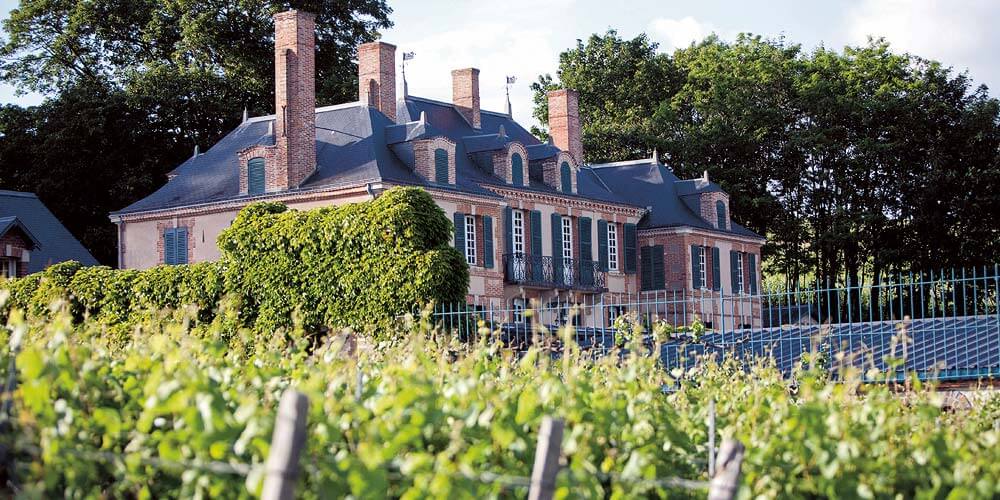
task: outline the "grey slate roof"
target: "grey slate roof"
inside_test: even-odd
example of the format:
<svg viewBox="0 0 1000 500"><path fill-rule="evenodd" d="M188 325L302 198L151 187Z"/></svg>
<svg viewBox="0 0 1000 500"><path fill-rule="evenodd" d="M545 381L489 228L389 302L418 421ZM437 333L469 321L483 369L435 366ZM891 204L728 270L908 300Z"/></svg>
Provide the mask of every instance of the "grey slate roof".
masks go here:
<svg viewBox="0 0 1000 500"><path fill-rule="evenodd" d="M0 220L15 218L38 243L38 248L31 252L28 268L29 273L39 272L49 265L69 260L75 260L84 265L97 265L97 261L61 223L33 193L0 190ZM8 228L0 230L0 234L5 233ZM0 221L0 228L6 225Z"/></svg>
<svg viewBox="0 0 1000 500"><path fill-rule="evenodd" d="M501 198L483 186L511 187L482 165L484 156L514 140L524 144L528 152L529 168L559 153L559 148L539 140L505 113L481 110L481 128L473 128L452 104L408 95L397 103L397 121L393 122L378 110L360 102L316 109L317 169L297 190L310 190L330 186L353 185L384 181L408 185L429 186L494 198ZM189 159L172 172L175 176L156 192L112 215L118 215L240 199L237 158L238 151L254 145L272 143L269 124L275 120L273 115L247 120L204 153ZM577 194L568 196L639 207L653 207L653 212L643 220L639 227L662 227L688 225L714 231L713 227L692 212L678 198L677 178L663 166L651 170L651 159L632 163L582 166L577 179ZM456 143L456 186L433 184L416 175L412 168L413 157L411 140L443 136ZM526 187L516 188L528 191L558 193L554 189L537 181ZM734 223L732 234L760 237ZM707 189L722 189L712 183ZM693 189L682 184L681 191Z"/></svg>

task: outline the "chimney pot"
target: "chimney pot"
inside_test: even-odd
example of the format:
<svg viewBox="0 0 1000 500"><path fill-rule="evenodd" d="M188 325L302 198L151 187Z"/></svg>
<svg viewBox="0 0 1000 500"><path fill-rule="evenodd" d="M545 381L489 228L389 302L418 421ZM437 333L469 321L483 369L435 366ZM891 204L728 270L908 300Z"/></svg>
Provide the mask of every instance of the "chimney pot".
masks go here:
<svg viewBox="0 0 1000 500"><path fill-rule="evenodd" d="M377 109L394 122L396 121L396 105L395 54L396 46L379 41L358 45L359 100Z"/></svg>
<svg viewBox="0 0 1000 500"><path fill-rule="evenodd" d="M550 136L555 146L571 155L578 165L582 165L584 160L579 113L579 95L577 91L570 89L560 89L548 92L548 119L550 131Z"/></svg>
<svg viewBox="0 0 1000 500"><path fill-rule="evenodd" d="M475 68L465 68L452 71L453 83L453 103L460 113L473 127L477 129L481 128L481 115L479 85L479 70Z"/></svg>

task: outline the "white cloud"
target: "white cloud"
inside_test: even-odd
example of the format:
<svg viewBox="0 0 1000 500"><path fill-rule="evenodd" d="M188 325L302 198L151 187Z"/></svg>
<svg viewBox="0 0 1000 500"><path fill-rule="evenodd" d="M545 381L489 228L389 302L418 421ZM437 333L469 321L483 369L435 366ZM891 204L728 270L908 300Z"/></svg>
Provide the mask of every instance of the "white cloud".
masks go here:
<svg viewBox="0 0 1000 500"><path fill-rule="evenodd" d="M665 18L654 19L649 26L650 35L653 39L661 44L661 50L671 52L676 49L688 47L692 42L697 42L716 31L711 24L701 22L690 16L679 19Z"/></svg>
<svg viewBox="0 0 1000 500"><path fill-rule="evenodd" d="M996 26L1000 24L1000 3L993 0L942 1L932 0L862 0L860 4L848 13L848 30L850 42L856 44L865 43L868 36L883 37L897 50L904 51L923 57L937 60L960 71L969 70L971 76L977 83L1000 84L1000 71L995 62L995 55L1000 48L1000 38L996 32Z"/></svg>

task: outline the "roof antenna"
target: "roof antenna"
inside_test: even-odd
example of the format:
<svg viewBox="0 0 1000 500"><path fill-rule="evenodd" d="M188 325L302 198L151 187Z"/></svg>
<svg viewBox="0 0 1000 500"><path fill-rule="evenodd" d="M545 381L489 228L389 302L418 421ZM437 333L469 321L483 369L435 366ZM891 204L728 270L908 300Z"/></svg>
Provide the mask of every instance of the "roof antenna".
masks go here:
<svg viewBox="0 0 1000 500"><path fill-rule="evenodd" d="M652 156L652 160L654 164L659 165L660 161L659 162L658 152L656 148L654 148Z"/></svg>
<svg viewBox="0 0 1000 500"><path fill-rule="evenodd" d="M404 98L408 96L408 84L406 78L405 69L405 65L406 61L411 60L415 58L415 52L404 52L402 58L402 67L403 91L403 96Z"/></svg>
<svg viewBox="0 0 1000 500"><path fill-rule="evenodd" d="M509 93L509 89L512 84L516 83L516 76L507 76L505 88L506 92L506 113L510 119L512 116L512 110Z"/></svg>
<svg viewBox="0 0 1000 500"><path fill-rule="evenodd" d="M248 120L248 110L246 106L243 111L242 122L242 123L246 123Z"/></svg>

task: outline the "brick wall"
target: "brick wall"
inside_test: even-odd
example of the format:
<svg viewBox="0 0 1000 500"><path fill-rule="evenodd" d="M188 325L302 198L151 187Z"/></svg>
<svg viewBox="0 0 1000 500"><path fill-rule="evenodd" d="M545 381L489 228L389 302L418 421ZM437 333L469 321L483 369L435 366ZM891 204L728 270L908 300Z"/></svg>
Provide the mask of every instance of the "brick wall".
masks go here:
<svg viewBox="0 0 1000 500"><path fill-rule="evenodd" d="M394 122L396 118L395 46L384 42L372 42L358 45L359 100L377 109Z"/></svg>
<svg viewBox="0 0 1000 500"><path fill-rule="evenodd" d="M560 167L564 161L570 165L571 171L571 193L577 193L577 172L578 170L577 163L570 154L564 151L552 158L545 159L541 162L542 178L543 182L547 185L558 191L562 192Z"/></svg>
<svg viewBox="0 0 1000 500"><path fill-rule="evenodd" d="M448 152L449 164L449 184L455 184L456 180L455 160L456 144L449 139L442 137L434 137L436 138L413 141L414 161L415 172L423 178L435 183L435 162L434 153L436 149L444 149Z"/></svg>
<svg viewBox="0 0 1000 500"><path fill-rule="evenodd" d="M481 126L481 118L479 84L479 70L475 68L465 68L452 71L453 87L453 103L459 112L474 128L479 129Z"/></svg>
<svg viewBox="0 0 1000 500"><path fill-rule="evenodd" d="M275 189L280 190L298 187L314 170L316 165L315 124L315 15L302 11L292 10L274 14L275 32L275 145L281 152L274 157L278 168L273 169Z"/></svg>
<svg viewBox="0 0 1000 500"><path fill-rule="evenodd" d="M272 192L284 189L279 170L279 166L283 163L283 151L276 147L272 146L255 145L243 150L238 153L238 157L240 190L240 194L248 194L248 161L254 158L263 158L265 162L265 192Z"/></svg>
<svg viewBox="0 0 1000 500"><path fill-rule="evenodd" d="M30 240L21 235L19 229L16 233L12 231L0 237L0 258L11 259L17 261L17 277L22 277L27 275L28 267L28 262L22 261L26 253L30 260L30 251L28 249L30 245Z"/></svg>
<svg viewBox="0 0 1000 500"><path fill-rule="evenodd" d="M560 89L548 92L548 119L551 136L555 145L562 150L570 153L578 164L582 163L584 159L579 112L579 95L577 91L569 89Z"/></svg>
<svg viewBox="0 0 1000 500"><path fill-rule="evenodd" d="M522 178L525 185L530 185L527 152L523 144L515 141L510 141L503 150L498 150L493 153L491 157L494 175L504 180L508 184L513 184L513 169L512 158L515 153L519 154L522 159Z"/></svg>
<svg viewBox="0 0 1000 500"><path fill-rule="evenodd" d="M699 196L700 210L700 214L702 218L716 228L726 230L730 229L730 216L728 202L728 197L725 193L717 192L704 193ZM717 201L722 201L726 208L726 216L725 227L719 227L716 206Z"/></svg>

